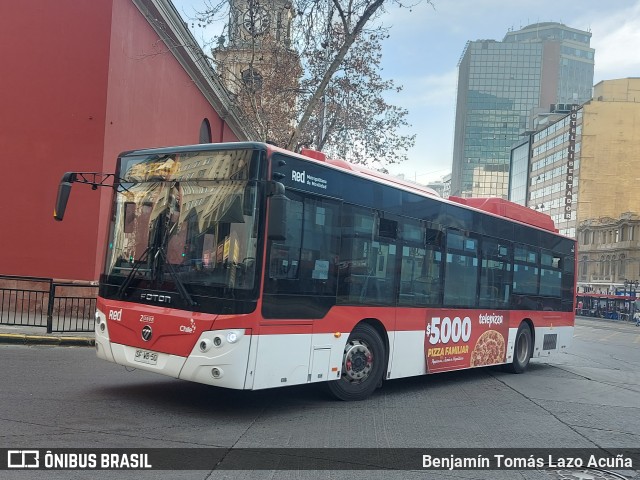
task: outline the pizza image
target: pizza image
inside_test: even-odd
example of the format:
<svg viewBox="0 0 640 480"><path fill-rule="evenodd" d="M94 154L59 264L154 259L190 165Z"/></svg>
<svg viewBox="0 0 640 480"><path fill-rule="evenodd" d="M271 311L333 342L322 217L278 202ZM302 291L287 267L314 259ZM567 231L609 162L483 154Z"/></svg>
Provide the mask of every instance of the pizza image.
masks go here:
<svg viewBox="0 0 640 480"><path fill-rule="evenodd" d="M492 330L488 330L479 337L471 354L470 365L472 367L476 366L491 365L504 362L505 354L506 350L504 338L498 331Z"/></svg>

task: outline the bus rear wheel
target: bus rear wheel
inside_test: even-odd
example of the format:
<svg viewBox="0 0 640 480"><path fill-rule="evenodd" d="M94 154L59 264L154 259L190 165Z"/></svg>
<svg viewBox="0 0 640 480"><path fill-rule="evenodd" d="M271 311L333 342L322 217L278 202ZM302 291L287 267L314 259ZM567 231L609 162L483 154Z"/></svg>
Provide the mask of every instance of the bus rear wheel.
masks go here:
<svg viewBox="0 0 640 480"><path fill-rule="evenodd" d="M506 367L509 372L516 373L523 373L526 369L529 363L532 353L533 344L532 339L532 334L529 325L523 321L519 327L517 332L515 341L513 362Z"/></svg>
<svg viewBox="0 0 640 480"><path fill-rule="evenodd" d="M382 381L385 365L385 350L384 343L375 329L370 325L363 323L356 326L348 338L343 355L341 378L327 383L327 387L332 395L340 400L349 401L362 400L370 396Z"/></svg>

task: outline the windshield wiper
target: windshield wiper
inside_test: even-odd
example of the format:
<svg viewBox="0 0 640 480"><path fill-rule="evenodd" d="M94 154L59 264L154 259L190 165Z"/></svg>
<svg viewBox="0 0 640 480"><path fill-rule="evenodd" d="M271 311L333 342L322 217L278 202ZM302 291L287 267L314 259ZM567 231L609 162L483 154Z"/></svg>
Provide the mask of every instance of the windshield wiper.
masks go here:
<svg viewBox="0 0 640 480"><path fill-rule="evenodd" d="M188 305L192 307L198 304L193 299L186 289L184 283L179 277L177 273L169 262L163 248L159 247L155 252L154 259L160 255L162 262L162 266L168 267L169 272L174 281L179 294ZM129 286L140 266L145 262L152 247L147 247L139 259L136 260L128 275L120 286L116 294L117 298L122 299L124 298L124 294ZM157 273L152 274L155 278ZM158 282L158 277L154 279ZM156 272L160 269L155 269Z"/></svg>
<svg viewBox="0 0 640 480"><path fill-rule="evenodd" d="M174 280L176 288L178 292L183 299L189 306L193 307L197 304L193 299L186 289L185 285L179 277L177 273L174 269L170 262L169 262L163 247L158 247L154 258L157 258L159 254L163 262L162 265L168 267L169 273Z"/></svg>
<svg viewBox="0 0 640 480"><path fill-rule="evenodd" d="M142 254L139 259L136 260L131 270L127 276L124 281L120 286L116 294L119 299L123 299L125 291L129 286L135 274L139 269L140 267L145 261L151 248L149 245Z"/></svg>

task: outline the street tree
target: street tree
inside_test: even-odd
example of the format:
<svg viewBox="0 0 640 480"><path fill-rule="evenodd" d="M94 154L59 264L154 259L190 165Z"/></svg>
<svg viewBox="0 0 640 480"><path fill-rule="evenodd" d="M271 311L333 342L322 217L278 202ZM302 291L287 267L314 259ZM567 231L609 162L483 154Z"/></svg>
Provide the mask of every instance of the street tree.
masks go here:
<svg viewBox="0 0 640 480"><path fill-rule="evenodd" d="M363 31L346 56L340 68L334 75L324 91L320 101L306 125L300 127L300 141L326 153L331 156L345 159L353 163L365 164L384 170L384 166L405 160L407 150L414 145L415 135L401 134L402 129L408 129L407 110L388 103L385 98L385 93L402 91L392 80L385 80L380 76L381 41L388 37L384 30ZM303 85L312 84L322 72L322 57L308 63L309 76L302 81ZM302 91L314 91L313 85Z"/></svg>
<svg viewBox="0 0 640 480"><path fill-rule="evenodd" d="M405 160L407 150L414 144L414 135L403 134L408 128L406 109L389 104L384 97L401 90L393 81L381 78L381 47L390 30L381 21L388 7L410 8L396 0L233 0L208 0L205 9L196 15L199 24L227 21L221 35L212 41L214 66L230 92L237 100L262 140L296 151L303 147L315 148L356 163L361 163L384 169L385 165Z"/></svg>

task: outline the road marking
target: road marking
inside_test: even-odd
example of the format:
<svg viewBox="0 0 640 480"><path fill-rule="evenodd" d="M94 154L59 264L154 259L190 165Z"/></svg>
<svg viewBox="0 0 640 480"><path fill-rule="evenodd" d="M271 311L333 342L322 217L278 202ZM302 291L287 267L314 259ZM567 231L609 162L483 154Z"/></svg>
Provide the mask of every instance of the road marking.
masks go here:
<svg viewBox="0 0 640 480"><path fill-rule="evenodd" d="M602 338L603 341L613 337L619 334L621 332L612 332L612 333Z"/></svg>

